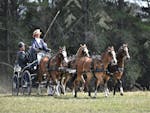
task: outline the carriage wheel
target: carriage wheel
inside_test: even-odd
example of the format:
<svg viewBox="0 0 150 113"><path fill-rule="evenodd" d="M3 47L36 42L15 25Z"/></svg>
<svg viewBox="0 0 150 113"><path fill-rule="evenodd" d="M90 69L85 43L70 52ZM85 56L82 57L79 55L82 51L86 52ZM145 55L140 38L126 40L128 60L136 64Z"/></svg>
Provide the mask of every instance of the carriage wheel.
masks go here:
<svg viewBox="0 0 150 113"><path fill-rule="evenodd" d="M12 78L12 95L18 96L19 90L19 79L17 75L18 74L14 74Z"/></svg>
<svg viewBox="0 0 150 113"><path fill-rule="evenodd" d="M22 91L23 95L30 95L31 94L31 90L32 84L30 72L26 70L26 71L23 72L21 80Z"/></svg>

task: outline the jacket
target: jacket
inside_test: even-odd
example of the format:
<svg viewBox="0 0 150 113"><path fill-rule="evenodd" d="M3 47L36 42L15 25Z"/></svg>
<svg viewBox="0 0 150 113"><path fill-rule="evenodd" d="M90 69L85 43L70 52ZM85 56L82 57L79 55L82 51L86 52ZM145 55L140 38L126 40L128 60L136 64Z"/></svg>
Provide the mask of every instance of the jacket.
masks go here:
<svg viewBox="0 0 150 113"><path fill-rule="evenodd" d="M17 54L17 65L18 63L21 68L22 68L26 66L27 64L27 59L25 51L18 51Z"/></svg>
<svg viewBox="0 0 150 113"><path fill-rule="evenodd" d="M46 52L50 51L49 50L49 47L48 49L44 41L42 40L44 39L40 39L40 43L37 42L35 38L32 42L32 47L31 45L32 52L37 52L41 50L45 51Z"/></svg>

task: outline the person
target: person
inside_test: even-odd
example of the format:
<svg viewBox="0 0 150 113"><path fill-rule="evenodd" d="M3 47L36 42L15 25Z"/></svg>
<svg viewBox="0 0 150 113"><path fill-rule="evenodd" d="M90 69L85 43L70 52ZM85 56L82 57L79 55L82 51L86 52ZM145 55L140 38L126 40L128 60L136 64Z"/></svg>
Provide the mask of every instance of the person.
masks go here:
<svg viewBox="0 0 150 113"><path fill-rule="evenodd" d="M17 57L16 62L21 68L24 68L27 64L27 59L25 49L25 44L23 42L19 42L18 46L19 50L17 53Z"/></svg>
<svg viewBox="0 0 150 113"><path fill-rule="evenodd" d="M51 51L47 46L47 45L40 36L41 36L41 32L40 29L36 29L33 33L33 40L31 46L31 52L33 60L37 60L36 59L38 60L38 65L41 59L45 54L46 52L50 52ZM37 54L39 51L40 53L38 57L37 58ZM43 52L40 52L41 50Z"/></svg>

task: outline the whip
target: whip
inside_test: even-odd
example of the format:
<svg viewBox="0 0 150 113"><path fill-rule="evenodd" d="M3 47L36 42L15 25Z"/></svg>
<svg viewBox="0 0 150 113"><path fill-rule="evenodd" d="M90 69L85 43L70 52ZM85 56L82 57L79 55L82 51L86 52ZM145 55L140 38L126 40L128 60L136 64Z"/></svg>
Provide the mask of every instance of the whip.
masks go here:
<svg viewBox="0 0 150 113"><path fill-rule="evenodd" d="M49 26L43 38L44 39L45 39L47 34L51 28L53 24L60 12L60 9L56 14Z"/></svg>

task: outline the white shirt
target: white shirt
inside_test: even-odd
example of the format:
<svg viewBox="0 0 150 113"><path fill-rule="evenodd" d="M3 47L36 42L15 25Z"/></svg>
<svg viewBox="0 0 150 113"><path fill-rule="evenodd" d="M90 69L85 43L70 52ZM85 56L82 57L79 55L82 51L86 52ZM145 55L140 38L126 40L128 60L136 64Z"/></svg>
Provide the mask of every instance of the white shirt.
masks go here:
<svg viewBox="0 0 150 113"><path fill-rule="evenodd" d="M35 38L35 39L40 46L40 40L42 39L38 38Z"/></svg>

